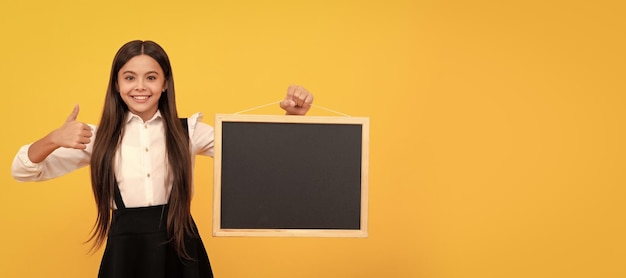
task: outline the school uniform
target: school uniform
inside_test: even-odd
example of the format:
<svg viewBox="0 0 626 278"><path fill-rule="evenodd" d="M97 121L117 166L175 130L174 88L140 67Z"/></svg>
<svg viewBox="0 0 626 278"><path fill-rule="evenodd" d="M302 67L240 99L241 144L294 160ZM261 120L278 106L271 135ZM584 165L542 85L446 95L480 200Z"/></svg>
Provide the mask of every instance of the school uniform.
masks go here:
<svg viewBox="0 0 626 278"><path fill-rule="evenodd" d="M189 236L184 240L187 251L194 260L181 260L168 242L166 227L169 196L172 186L166 182L168 168L165 148L164 125L160 112L158 110L152 119L144 122L139 116L129 113L121 144L116 153L115 170L117 185L115 189L115 199L111 200L114 208L111 225L99 272L99 277L106 278L110 277L121 278L130 277L171 278L213 277L208 255L194 225L195 236ZM97 126L90 125L94 131L94 136L85 150L58 148L43 161L39 163L33 163L28 158L28 145L21 147L13 161L12 172L15 179L22 181L42 181L61 176L80 168L89 165L95 136L97 136ZM195 155L213 156L213 128L201 122L202 114L196 113L187 119L188 131L192 156L192 168L195 163Z"/></svg>

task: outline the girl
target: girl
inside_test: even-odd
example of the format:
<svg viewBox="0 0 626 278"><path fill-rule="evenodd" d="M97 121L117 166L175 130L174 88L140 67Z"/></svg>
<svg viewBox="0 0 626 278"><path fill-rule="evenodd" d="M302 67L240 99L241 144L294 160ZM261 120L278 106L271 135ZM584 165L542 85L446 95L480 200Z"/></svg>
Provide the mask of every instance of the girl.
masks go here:
<svg viewBox="0 0 626 278"><path fill-rule="evenodd" d="M209 259L190 212L194 158L196 154L213 156L213 128L201 122L202 115L197 113L186 119L179 119L176 106L173 74L167 53L153 41L131 41L121 47L114 58L100 123L98 127L77 121L79 109L76 105L64 124L36 142L21 147L14 159L12 170L14 178L21 181L41 181L58 177L85 166L91 165L91 182L97 208L97 218L90 241L94 243L92 251L106 243L98 277L177 277L213 277ZM287 114L304 116L311 106L314 96L300 86L289 86L286 98L280 104Z"/></svg>

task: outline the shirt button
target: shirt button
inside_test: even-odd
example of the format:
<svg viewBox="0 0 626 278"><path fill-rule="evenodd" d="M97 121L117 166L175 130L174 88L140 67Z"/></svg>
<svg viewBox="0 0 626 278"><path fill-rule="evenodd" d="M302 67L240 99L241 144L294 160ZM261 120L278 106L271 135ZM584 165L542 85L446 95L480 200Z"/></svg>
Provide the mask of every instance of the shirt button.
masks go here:
<svg viewBox="0 0 626 278"><path fill-rule="evenodd" d="M147 129L148 127L148 125L146 124L144 124L144 128Z"/></svg>
<svg viewBox="0 0 626 278"><path fill-rule="evenodd" d="M149 178L150 177L150 173L147 173L147 177Z"/></svg>
<svg viewBox="0 0 626 278"><path fill-rule="evenodd" d="M147 152L150 150L146 147L145 150Z"/></svg>

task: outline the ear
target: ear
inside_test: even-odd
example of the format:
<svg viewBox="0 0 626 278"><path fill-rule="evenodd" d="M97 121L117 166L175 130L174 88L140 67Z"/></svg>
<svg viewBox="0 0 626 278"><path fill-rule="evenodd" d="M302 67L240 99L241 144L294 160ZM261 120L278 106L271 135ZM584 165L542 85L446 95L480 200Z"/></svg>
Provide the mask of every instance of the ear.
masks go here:
<svg viewBox="0 0 626 278"><path fill-rule="evenodd" d="M167 90L168 86L168 82L166 80L163 85L162 92L165 92Z"/></svg>

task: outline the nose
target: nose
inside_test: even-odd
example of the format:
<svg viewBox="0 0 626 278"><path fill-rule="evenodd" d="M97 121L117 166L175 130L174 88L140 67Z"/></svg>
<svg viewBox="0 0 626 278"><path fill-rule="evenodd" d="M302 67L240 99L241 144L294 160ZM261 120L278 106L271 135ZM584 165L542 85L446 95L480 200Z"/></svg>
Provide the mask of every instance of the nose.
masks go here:
<svg viewBox="0 0 626 278"><path fill-rule="evenodd" d="M135 89L136 90L140 91L145 90L145 88L144 81L140 79L137 81L137 85Z"/></svg>

